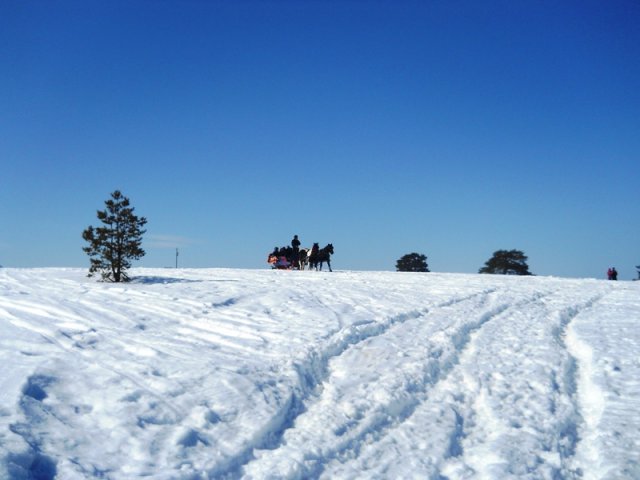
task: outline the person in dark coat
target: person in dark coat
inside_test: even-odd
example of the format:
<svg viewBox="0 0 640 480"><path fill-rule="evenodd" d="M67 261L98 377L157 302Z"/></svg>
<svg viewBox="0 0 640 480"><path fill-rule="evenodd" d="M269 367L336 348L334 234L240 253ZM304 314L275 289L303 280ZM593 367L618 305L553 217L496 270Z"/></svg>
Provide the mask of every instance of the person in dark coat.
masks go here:
<svg viewBox="0 0 640 480"><path fill-rule="evenodd" d="M293 247L294 252L298 252L300 247L301 243L298 238L298 235L294 235L294 237L291 242L291 246Z"/></svg>
<svg viewBox="0 0 640 480"><path fill-rule="evenodd" d="M294 235L294 236L291 242L293 263L295 268L299 268L299 248L301 244L301 243L298 238L298 235Z"/></svg>

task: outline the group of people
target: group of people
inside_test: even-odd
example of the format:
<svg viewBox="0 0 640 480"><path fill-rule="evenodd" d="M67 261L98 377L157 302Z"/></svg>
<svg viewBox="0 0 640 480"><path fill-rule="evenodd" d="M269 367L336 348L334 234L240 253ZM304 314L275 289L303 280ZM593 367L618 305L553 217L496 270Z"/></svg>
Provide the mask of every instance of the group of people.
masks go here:
<svg viewBox="0 0 640 480"><path fill-rule="evenodd" d="M617 280L618 273L615 267L610 267L607 272L607 276L608 280Z"/></svg>
<svg viewBox="0 0 640 480"><path fill-rule="evenodd" d="M274 249L268 256L268 263L272 265L272 268L286 269L291 268L299 268L300 247L301 243L297 235L294 235L290 246L284 246L280 248L276 247Z"/></svg>

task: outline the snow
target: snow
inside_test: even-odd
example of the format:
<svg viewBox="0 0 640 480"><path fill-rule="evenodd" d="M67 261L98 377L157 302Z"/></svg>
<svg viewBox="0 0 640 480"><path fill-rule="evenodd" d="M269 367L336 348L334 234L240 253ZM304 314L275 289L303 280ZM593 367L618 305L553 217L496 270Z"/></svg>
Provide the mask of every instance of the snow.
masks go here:
<svg viewBox="0 0 640 480"><path fill-rule="evenodd" d="M207 478L360 479L640 479L640 283L540 277L380 272L304 272L220 269L134 269L132 284L105 284L88 278L82 269L1 269L0 280L0 478L19 479L203 479Z"/></svg>

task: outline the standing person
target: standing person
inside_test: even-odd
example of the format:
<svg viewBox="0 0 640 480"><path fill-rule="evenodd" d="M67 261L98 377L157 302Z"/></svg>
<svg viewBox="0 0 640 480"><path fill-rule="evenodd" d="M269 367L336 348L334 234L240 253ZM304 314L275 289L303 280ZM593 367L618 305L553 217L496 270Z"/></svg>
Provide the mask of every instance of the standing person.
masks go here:
<svg viewBox="0 0 640 480"><path fill-rule="evenodd" d="M612 273L611 280L617 280L617 277L618 273L614 266L612 269Z"/></svg>
<svg viewBox="0 0 640 480"><path fill-rule="evenodd" d="M611 268L609 268L607 272L607 276L608 280L612 280L613 274L613 269Z"/></svg>
<svg viewBox="0 0 640 480"><path fill-rule="evenodd" d="M293 260L294 268L299 268L299 248L301 243L298 238L298 235L294 235L294 237L291 242L292 250L293 248L292 256Z"/></svg>

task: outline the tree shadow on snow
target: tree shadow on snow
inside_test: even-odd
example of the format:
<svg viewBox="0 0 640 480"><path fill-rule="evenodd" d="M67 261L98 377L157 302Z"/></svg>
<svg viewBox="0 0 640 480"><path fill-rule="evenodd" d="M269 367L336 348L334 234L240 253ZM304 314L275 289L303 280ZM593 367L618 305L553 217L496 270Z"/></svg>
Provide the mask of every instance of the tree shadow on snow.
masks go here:
<svg viewBox="0 0 640 480"><path fill-rule="evenodd" d="M138 276L136 277L132 277L128 283L151 285L160 284L187 283L219 282L237 282L237 280L229 279L189 279L172 277L156 276Z"/></svg>
<svg viewBox="0 0 640 480"><path fill-rule="evenodd" d="M153 284L162 284L185 283L201 283L203 280L198 280L178 278L171 277L153 276L142 276L138 277L132 277L129 283L142 284L150 285Z"/></svg>

